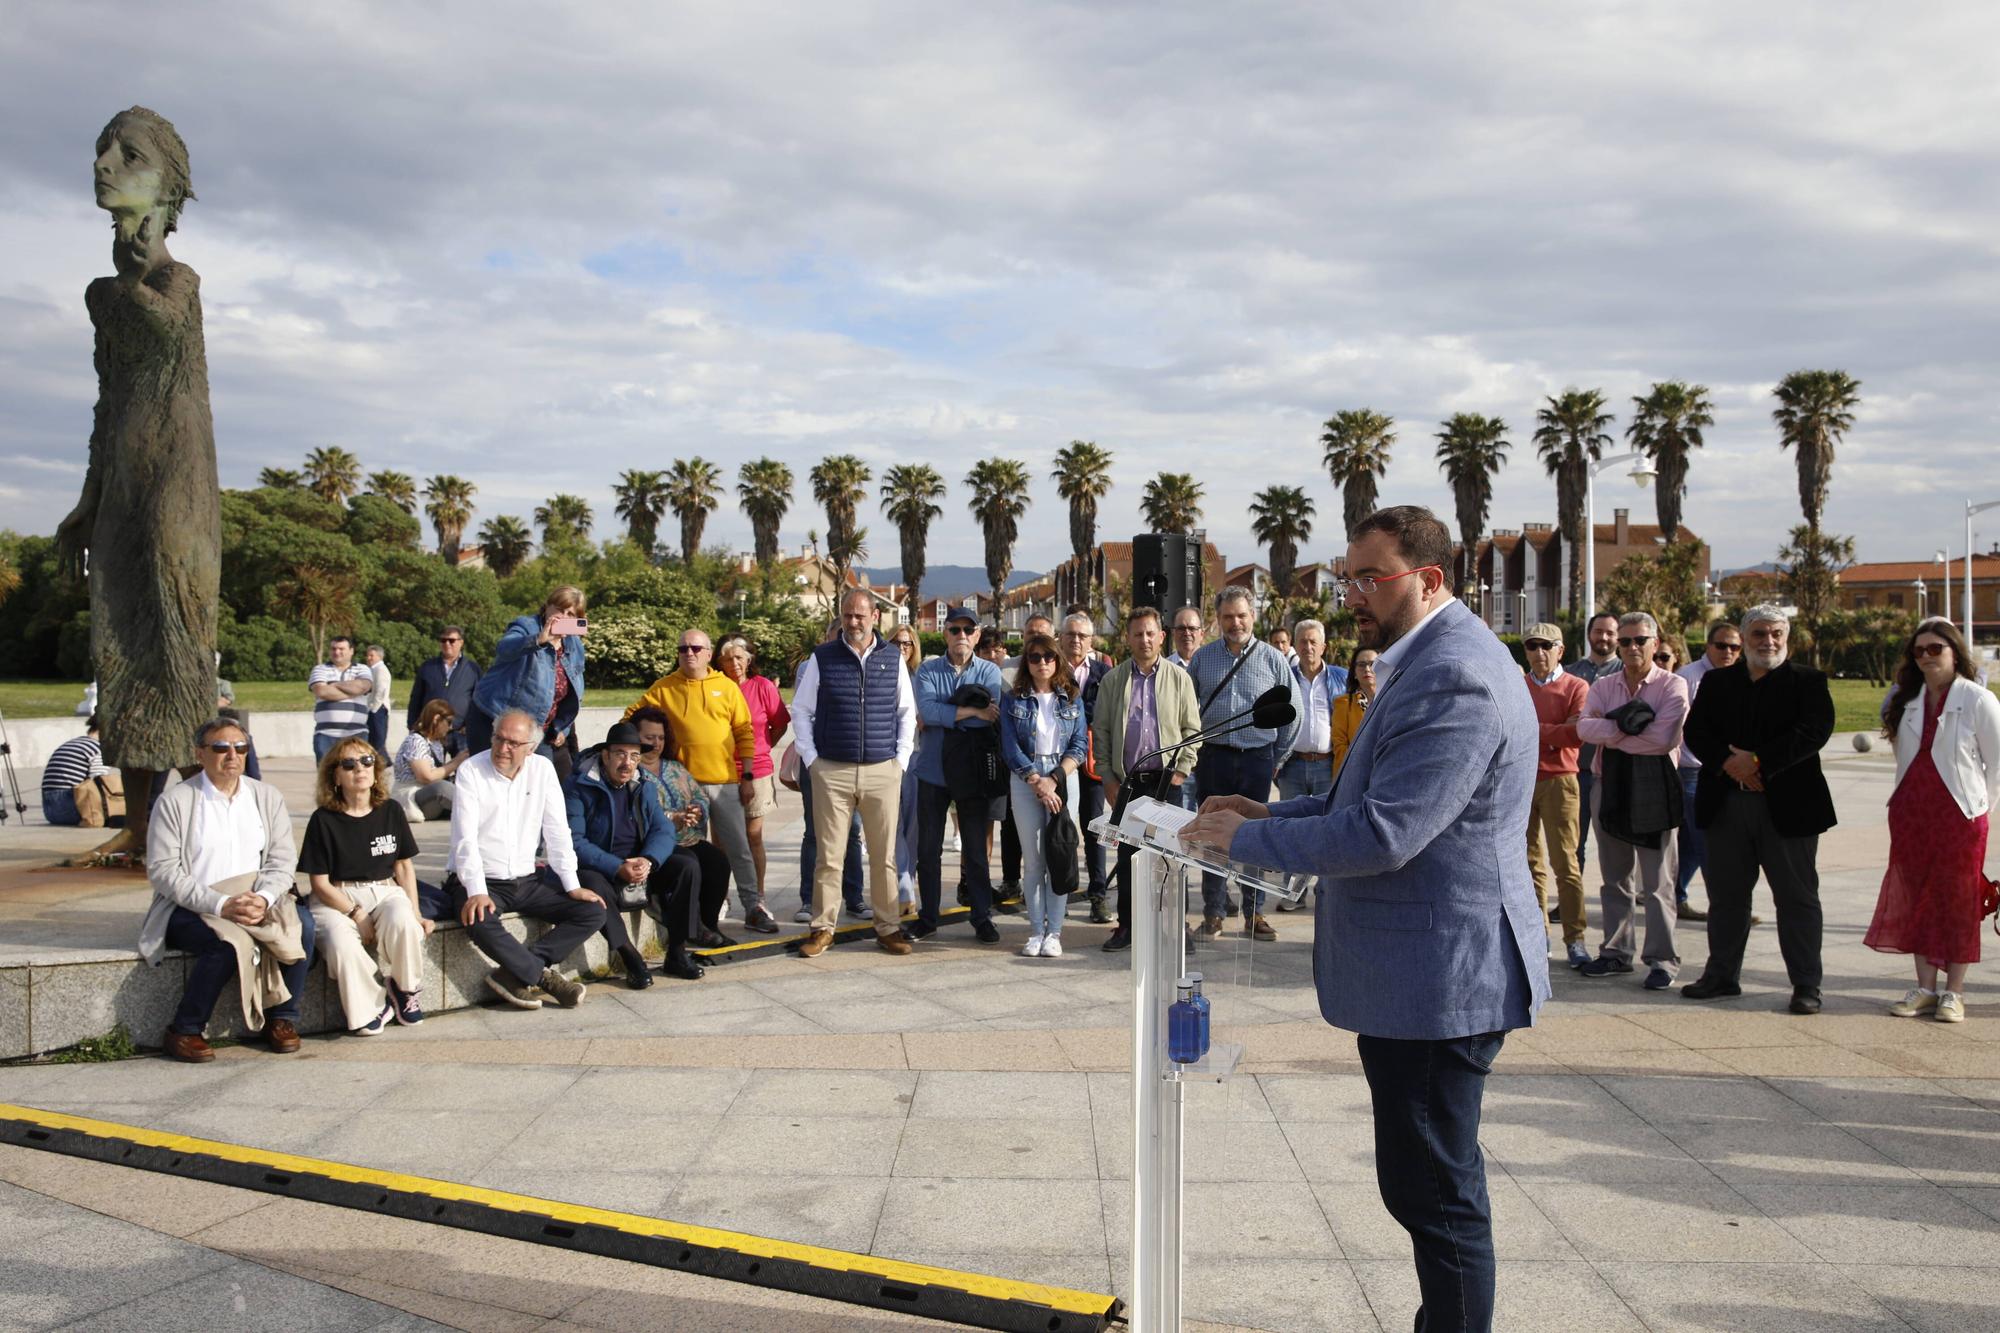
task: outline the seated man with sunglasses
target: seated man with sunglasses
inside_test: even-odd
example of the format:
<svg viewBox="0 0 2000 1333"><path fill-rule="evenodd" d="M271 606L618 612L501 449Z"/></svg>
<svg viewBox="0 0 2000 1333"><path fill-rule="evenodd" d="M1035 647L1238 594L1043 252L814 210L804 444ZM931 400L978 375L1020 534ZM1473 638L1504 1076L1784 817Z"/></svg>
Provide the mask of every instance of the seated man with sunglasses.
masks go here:
<svg viewBox="0 0 2000 1333"><path fill-rule="evenodd" d="M218 717L201 725L194 738L201 773L168 789L156 802L148 828L147 871L155 895L143 925L138 948L147 963L158 965L169 947L193 955L187 983L162 1045L169 1058L202 1063L215 1058L202 1033L224 989L235 978L243 989L245 1019L277 1054L298 1051L299 1005L316 938L312 915L299 910L295 883L296 847L290 817L279 791L242 774L249 747L247 733L233 720Z"/></svg>

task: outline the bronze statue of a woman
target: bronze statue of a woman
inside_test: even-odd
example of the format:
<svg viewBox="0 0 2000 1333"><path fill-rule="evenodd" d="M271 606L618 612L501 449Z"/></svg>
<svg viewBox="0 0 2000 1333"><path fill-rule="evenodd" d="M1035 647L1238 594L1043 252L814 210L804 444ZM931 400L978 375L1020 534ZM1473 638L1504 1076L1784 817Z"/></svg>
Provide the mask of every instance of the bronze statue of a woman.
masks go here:
<svg viewBox="0 0 2000 1333"><path fill-rule="evenodd" d="M149 792L156 774L191 761L194 729L215 710L220 557L220 500L197 273L171 258L165 245L192 190L186 147L171 124L149 109L134 107L114 117L96 140L95 202L114 216L114 276L96 278L86 290L99 387L82 498L57 531L62 558L70 572L82 572L88 552L92 639L105 763L122 770L128 812L126 828L92 854L100 860L124 851L143 857Z"/></svg>

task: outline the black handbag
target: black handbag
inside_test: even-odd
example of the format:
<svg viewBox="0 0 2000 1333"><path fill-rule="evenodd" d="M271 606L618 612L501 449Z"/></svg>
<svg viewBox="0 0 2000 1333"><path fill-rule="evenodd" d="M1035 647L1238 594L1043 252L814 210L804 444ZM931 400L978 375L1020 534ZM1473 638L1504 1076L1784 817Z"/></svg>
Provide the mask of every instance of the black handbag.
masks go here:
<svg viewBox="0 0 2000 1333"><path fill-rule="evenodd" d="M1060 895L1072 894L1079 888L1078 851L1081 837L1071 815L1068 801L1064 800L1062 806L1047 818L1042 834L1042 849L1051 892Z"/></svg>

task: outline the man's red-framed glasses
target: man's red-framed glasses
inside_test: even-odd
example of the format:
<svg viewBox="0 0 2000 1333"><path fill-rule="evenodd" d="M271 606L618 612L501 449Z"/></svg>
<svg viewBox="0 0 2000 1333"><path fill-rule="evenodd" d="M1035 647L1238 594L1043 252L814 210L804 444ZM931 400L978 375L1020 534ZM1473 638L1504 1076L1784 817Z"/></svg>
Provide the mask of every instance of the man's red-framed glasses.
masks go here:
<svg viewBox="0 0 2000 1333"><path fill-rule="evenodd" d="M1427 565L1392 574L1379 576L1357 576L1344 580L1341 585L1341 594L1343 598L1350 593L1369 596L1376 592L1380 584L1427 571L1443 572L1441 565Z"/></svg>

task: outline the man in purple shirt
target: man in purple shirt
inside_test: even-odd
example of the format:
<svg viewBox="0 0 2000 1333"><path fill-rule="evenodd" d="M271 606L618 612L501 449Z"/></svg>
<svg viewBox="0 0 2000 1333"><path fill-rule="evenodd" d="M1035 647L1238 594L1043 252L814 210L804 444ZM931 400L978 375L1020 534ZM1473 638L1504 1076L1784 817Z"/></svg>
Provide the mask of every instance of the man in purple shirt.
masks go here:
<svg viewBox="0 0 2000 1333"><path fill-rule="evenodd" d="M1636 914L1643 903L1645 933L1641 959L1647 964L1646 989L1666 990L1678 972L1673 891L1677 865L1680 786L1673 759L1679 748L1689 700L1688 682L1652 662L1653 646L1659 638L1656 622L1647 612L1631 612L1619 617L1616 643L1623 668L1592 683L1576 728L1581 740L1597 745L1590 807L1597 834L1605 940L1597 958L1577 969L1582 976L1596 978L1631 972Z"/></svg>

